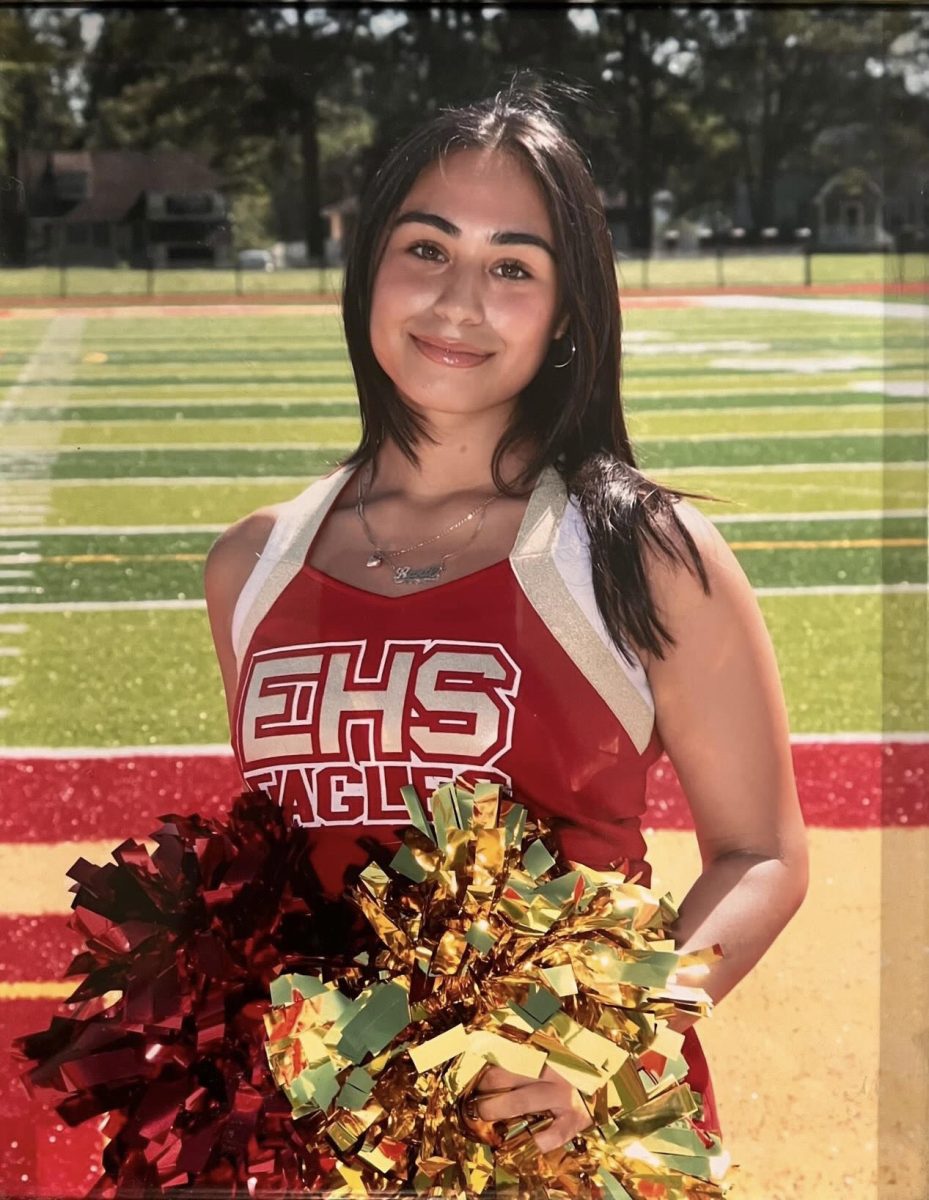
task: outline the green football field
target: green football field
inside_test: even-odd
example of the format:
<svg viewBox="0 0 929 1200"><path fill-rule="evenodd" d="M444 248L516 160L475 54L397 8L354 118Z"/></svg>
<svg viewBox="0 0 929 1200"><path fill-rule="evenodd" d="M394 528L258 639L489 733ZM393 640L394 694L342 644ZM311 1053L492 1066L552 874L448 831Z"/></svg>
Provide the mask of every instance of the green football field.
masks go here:
<svg viewBox="0 0 929 1200"><path fill-rule="evenodd" d="M0 322L0 388L4 389L0 498L0 614L19 629L0 638L17 651L0 688L3 741L22 747L214 744L226 741L225 710L202 600L203 556L222 527L259 506L291 497L354 445L359 431L352 377L336 313L303 307L290 313L229 315L210 307L183 314L12 316ZM811 300L802 311L629 302L624 312L624 406L640 467L665 483L722 496L727 503L699 505L717 521L755 587L778 652L794 733L905 731L926 728L926 703L912 639L924 636L926 567L926 419L923 322L894 316L850 315Z"/></svg>

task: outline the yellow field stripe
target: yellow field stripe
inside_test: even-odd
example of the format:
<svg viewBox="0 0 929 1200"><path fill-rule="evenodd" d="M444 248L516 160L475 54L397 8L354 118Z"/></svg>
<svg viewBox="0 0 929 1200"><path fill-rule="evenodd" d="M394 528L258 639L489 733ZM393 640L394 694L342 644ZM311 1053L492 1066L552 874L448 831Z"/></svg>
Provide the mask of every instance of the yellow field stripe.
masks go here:
<svg viewBox="0 0 929 1200"><path fill-rule="evenodd" d="M120 843L118 838L103 840L73 841L46 843L0 843L0 916L39 915L70 912L73 895L69 890L76 882L65 874L80 857L96 865L113 861L110 852ZM153 840L136 838L151 852L158 846Z"/></svg>
<svg viewBox="0 0 929 1200"><path fill-rule="evenodd" d="M67 999L75 990L81 981L81 977L75 976L68 982L46 981L37 981L33 980L16 982L0 981L0 1001L26 999Z"/></svg>
<svg viewBox="0 0 929 1200"><path fill-rule="evenodd" d="M927 538L890 538L852 539L727 541L732 550L793 550L842 549L911 548L928 546ZM172 554L111 554L55 555L50 556L34 555L24 556L29 563L52 564L202 562L206 556L202 553L176 553ZM17 561L17 555L3 556L3 561L11 563Z"/></svg>
<svg viewBox="0 0 929 1200"><path fill-rule="evenodd" d="M729 545L732 550L811 549L839 549L921 547L929 544L925 538L892 538L884 539L838 539L775 541L729 541Z"/></svg>
<svg viewBox="0 0 929 1200"><path fill-rule="evenodd" d="M176 553L174 554L141 554L137 555L93 554L83 555L25 556L30 563L53 564L153 562L202 562L206 556L202 553ZM16 560L16 555L8 555L10 564Z"/></svg>

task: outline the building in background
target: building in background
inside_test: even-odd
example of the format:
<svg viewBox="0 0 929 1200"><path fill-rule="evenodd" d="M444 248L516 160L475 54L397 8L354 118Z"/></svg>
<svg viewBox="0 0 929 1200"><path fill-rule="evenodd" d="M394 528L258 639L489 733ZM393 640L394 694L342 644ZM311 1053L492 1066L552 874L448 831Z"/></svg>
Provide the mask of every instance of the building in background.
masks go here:
<svg viewBox="0 0 929 1200"><path fill-rule="evenodd" d="M27 265L60 265L154 267L231 266L233 237L221 177L194 152L171 150L89 150L85 151L31 151L20 156L19 170L25 208Z"/></svg>

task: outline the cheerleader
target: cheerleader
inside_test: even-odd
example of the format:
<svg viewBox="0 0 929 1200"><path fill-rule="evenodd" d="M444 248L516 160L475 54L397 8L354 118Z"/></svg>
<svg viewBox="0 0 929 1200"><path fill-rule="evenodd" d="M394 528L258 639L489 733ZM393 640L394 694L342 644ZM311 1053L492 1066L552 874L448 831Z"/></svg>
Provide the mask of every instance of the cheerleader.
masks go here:
<svg viewBox="0 0 929 1200"><path fill-rule="evenodd" d="M288 822L317 831L313 865L325 889L336 896L370 858L374 845L394 846L405 817L399 787L412 783L422 798L454 775L502 782L554 827L567 858L601 868L623 859L649 882L641 827L648 769L664 751L673 763L689 803L703 867L680 906L675 943L681 952L719 943L725 956L698 979L717 1004L752 969L800 905L807 887L807 847L792 768L787 715L772 644L750 584L724 539L686 496L715 499L662 486L637 469L620 398L620 305L609 229L588 163L565 129L546 87L514 83L489 101L441 111L393 148L363 193L346 263L342 301L345 334L360 401L362 433L358 447L336 470L285 504L259 510L231 526L212 546L204 574L209 617L228 702L232 743L245 781L275 798ZM556 1119L536 1138L541 1151L564 1145L591 1123L578 1092L548 1067L537 1081L492 1066L485 1073L470 1115L485 1122L549 1110ZM703 1128L720 1133L712 1085L691 1017L678 1017L692 1087L703 1097Z"/></svg>

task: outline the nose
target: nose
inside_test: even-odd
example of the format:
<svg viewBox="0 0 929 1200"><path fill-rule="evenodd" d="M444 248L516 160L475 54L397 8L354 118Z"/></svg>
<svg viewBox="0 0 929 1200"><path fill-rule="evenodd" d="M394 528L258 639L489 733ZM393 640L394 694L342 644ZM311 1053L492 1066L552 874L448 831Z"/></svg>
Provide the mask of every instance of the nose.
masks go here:
<svg viewBox="0 0 929 1200"><path fill-rule="evenodd" d="M452 269L442 274L441 287L434 305L435 315L451 324L480 324L484 318L484 311L481 282L482 272L480 267L470 268L465 266Z"/></svg>

